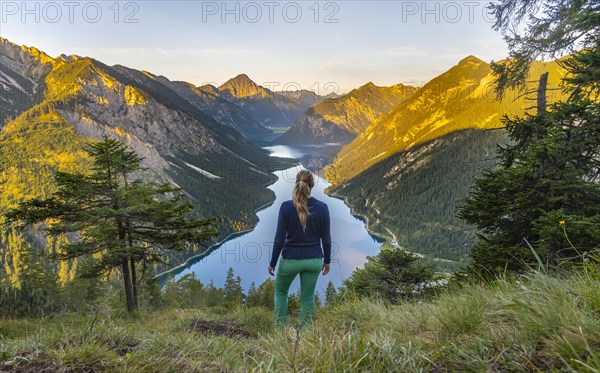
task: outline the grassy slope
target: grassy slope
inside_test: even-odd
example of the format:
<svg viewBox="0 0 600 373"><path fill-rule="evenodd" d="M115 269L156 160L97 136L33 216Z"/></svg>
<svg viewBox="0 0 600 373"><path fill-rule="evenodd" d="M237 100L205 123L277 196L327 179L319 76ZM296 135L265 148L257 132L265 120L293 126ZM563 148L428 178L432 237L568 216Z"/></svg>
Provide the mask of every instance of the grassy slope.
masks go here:
<svg viewBox="0 0 600 373"><path fill-rule="evenodd" d="M49 366L56 370L68 368L78 371L104 370L130 372L153 371L167 372L194 371L211 372L234 371L308 371L473 371L488 372L511 371L556 371L591 372L600 370L600 324L597 319L600 309L600 278L597 267L590 272L580 272L563 278L534 272L514 280L502 280L492 286L468 285L461 289L447 290L433 301L390 306L374 300L351 301L322 310L316 323L297 338L294 328L273 329L271 312L258 309L210 312L205 310L168 310L147 314L134 320L108 311L101 313L90 332L92 316L76 314L41 320L0 320L0 355L5 363L40 369ZM218 321L235 319L251 336L226 337L200 334L189 329L190 322L198 317Z"/></svg>

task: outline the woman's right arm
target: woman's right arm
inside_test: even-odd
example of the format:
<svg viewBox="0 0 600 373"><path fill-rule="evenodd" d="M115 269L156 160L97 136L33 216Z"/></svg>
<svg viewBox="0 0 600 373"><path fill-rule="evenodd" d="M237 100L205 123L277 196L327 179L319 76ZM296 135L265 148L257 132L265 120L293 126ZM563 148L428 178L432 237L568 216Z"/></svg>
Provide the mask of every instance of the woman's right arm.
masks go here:
<svg viewBox="0 0 600 373"><path fill-rule="evenodd" d="M278 260L280 254L284 245L286 236L286 227L284 210L283 203L280 207L278 218L276 231L274 239L273 248L271 259L269 267L270 274L274 269Z"/></svg>

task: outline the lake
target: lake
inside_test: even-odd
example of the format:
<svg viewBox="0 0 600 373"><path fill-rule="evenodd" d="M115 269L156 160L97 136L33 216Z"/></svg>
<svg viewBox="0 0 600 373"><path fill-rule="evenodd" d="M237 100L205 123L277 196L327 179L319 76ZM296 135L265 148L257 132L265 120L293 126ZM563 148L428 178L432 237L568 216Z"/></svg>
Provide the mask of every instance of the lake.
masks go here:
<svg viewBox="0 0 600 373"><path fill-rule="evenodd" d="M275 172L279 180L267 187L275 192L276 198L273 204L257 212L259 222L253 231L237 235L212 248L210 252L190 259L184 265L170 271L177 279L187 274L194 273L197 279L206 284L212 280L218 288L224 285L227 270L231 267L237 276L241 276L243 289L247 291L252 281L258 286L270 277L267 271L270 258L278 214L281 203L290 199L295 182L296 173L304 167L298 166L292 168ZM330 210L332 247L331 271L327 276L320 276L317 286L318 291L323 294L329 281L339 287L344 279L348 278L355 269L363 265L367 257L377 254L383 240L368 233L363 220L352 215L349 208L341 199L330 197L323 192L330 184L325 179L315 175L315 184L311 195L327 204ZM300 159L310 157L311 153L317 154L323 149L316 147L265 146L274 156ZM298 277L292 285L292 291L296 291L299 286Z"/></svg>

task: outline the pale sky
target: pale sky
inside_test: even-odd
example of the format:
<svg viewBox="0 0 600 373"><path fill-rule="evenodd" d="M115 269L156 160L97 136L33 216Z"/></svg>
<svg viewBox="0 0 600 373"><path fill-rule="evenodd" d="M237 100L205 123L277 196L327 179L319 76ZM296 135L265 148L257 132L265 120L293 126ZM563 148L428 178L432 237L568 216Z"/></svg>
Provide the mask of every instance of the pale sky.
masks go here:
<svg viewBox="0 0 600 373"><path fill-rule="evenodd" d="M493 18L484 10L487 2L467 1L228 1L84 1L29 2L1 0L1 20L0 35L15 43L38 47L53 57L63 53L93 57L109 65L119 64L165 76L172 80L183 80L199 85L206 83L220 84L240 73L245 73L258 84L272 86L275 90L301 88L314 90L324 95L335 89L338 93L345 92L371 81L378 85L405 83L421 85L449 68L468 55L474 55L488 62L507 57L506 46L500 35L491 29Z"/></svg>

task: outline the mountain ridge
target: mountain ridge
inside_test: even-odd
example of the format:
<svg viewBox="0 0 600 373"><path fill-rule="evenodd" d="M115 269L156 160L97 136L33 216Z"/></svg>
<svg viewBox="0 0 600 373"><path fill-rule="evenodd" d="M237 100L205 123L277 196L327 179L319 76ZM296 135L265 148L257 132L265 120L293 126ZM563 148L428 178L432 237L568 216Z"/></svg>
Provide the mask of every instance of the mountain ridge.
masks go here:
<svg viewBox="0 0 600 373"><path fill-rule="evenodd" d="M502 101L496 101L493 85L494 80L490 65L474 56L468 56L450 69L436 77L419 89L409 98L371 124L350 143L342 148L327 171L327 178L334 183L341 183L347 181L378 162L398 152L455 131L471 128L486 128L490 129L502 127L501 118L502 114L515 115L524 113L526 99L522 97L513 101L519 94L514 91L508 92ZM556 62L535 62L530 73L530 80L537 79L542 72L550 71L549 89L557 88L564 72ZM549 102L561 96L560 92L549 90Z"/></svg>
<svg viewBox="0 0 600 373"><path fill-rule="evenodd" d="M398 84L388 87L379 87L369 82L339 97L325 99L309 108L299 120L284 134L274 141L278 144L299 145L308 144L341 143L348 143L368 127L376 119L410 97L416 89L414 87Z"/></svg>
<svg viewBox="0 0 600 373"><path fill-rule="evenodd" d="M473 56L468 56L450 69L429 82L406 100L374 122L349 144L342 148L331 165L326 168L327 177L335 184L326 191L344 198L352 210L368 219L370 229L385 236L392 236L402 247L434 258L443 270L458 270L466 264L471 244L475 241L474 229L456 216L458 207L469 194L477 177L486 169L496 167L496 148L509 142L501 120L502 115L522 115L530 104L520 92L508 91L502 101L496 101L490 65ZM544 63L535 62L528 80L534 81L544 72L549 72L548 102L567 98L558 88L564 72L556 61Z"/></svg>

